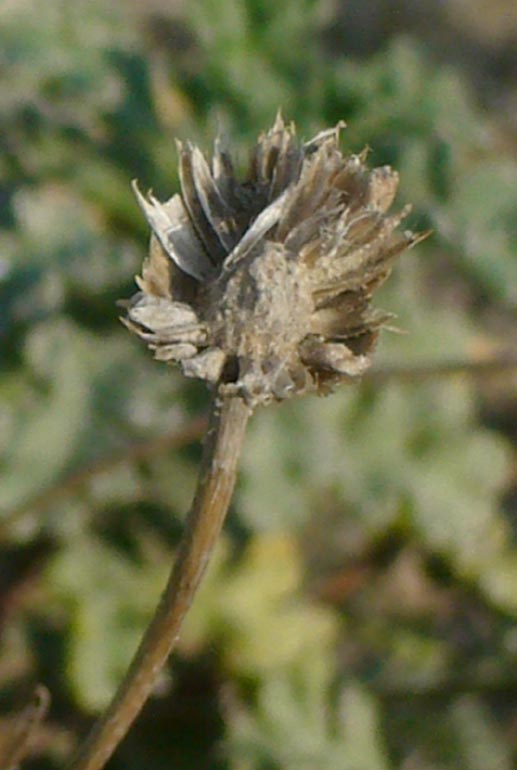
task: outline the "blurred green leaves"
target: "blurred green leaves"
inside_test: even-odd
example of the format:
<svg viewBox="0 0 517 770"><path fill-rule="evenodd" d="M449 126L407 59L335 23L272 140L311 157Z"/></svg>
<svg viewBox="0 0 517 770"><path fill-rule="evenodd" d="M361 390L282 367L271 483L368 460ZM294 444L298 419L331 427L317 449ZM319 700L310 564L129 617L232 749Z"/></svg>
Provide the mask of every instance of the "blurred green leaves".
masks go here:
<svg viewBox="0 0 517 770"><path fill-rule="evenodd" d="M251 427L243 464L243 482L238 499L243 514L253 529L303 527L310 515L317 515L318 499L327 491L342 505L351 507L368 534L379 533L402 515L430 550L448 555L462 572L472 573L499 556L507 533L494 501L505 477L508 456L502 442L485 430L473 429L469 385L457 383L422 386L416 392L413 387L387 386L379 394L369 394L367 390L354 394L340 393L327 400L309 400L281 410L260 413ZM369 463L361 462L367 454Z"/></svg>
<svg viewBox="0 0 517 770"><path fill-rule="evenodd" d="M7 482L2 488L1 505L8 509L23 501L24 496L29 496L49 483L66 464L76 451L83 425L87 420L89 402L86 351L80 336L76 334L76 345L63 344L65 339L73 335L73 330L65 323L52 324L53 329L42 327L35 330L28 342L28 367L45 379L52 378L52 384L47 395L41 398L37 408L32 408L28 414L19 413L12 423L12 436L3 459Z"/></svg>
<svg viewBox="0 0 517 770"><path fill-rule="evenodd" d="M106 706L123 675L138 644L145 620L151 613L166 576L166 564L161 560L153 564L149 559L144 569L111 548L106 547L101 540L82 536L69 539L66 550L55 559L48 577L52 590L51 597L67 610L68 634L66 669L69 685L79 704L87 711L99 710Z"/></svg>
<svg viewBox="0 0 517 770"><path fill-rule="evenodd" d="M42 11L34 0L16 0L0 9L0 55L4 77L0 85L0 524L0 622L12 623L31 655L19 680L53 665L45 645L32 647L35 623L42 623L64 651L62 685L56 684L56 722L75 739L75 723L107 703L161 590L194 485L200 449L173 438L205 409L207 395L147 355L119 324L115 300L129 296L147 244L147 229L129 190L134 176L165 198L177 189L174 135L210 144L219 125L232 142L238 166L246 164L245 144L270 124L279 106L304 137L344 117L348 125L342 141L354 153L370 145L372 164L393 163L401 174L401 202L413 201L412 228L434 230L431 239L403 259L382 293L382 306L395 313L399 333L383 332L378 365L473 359L509 346L515 299L515 160L499 116L482 110L459 72L431 58L414 36L394 38L361 62L351 57L336 37L338 8L318 0L279 3L245 0L136 4L50 0ZM195 667L208 659L216 685L205 701L220 710L219 734L209 752L185 753L184 767L260 770L508 769L517 750L511 732L515 679L515 627L517 586L511 453L514 417L512 375L475 381L465 376L419 382L378 381L256 413L250 426L235 503L223 541L185 628L176 664ZM203 698L193 685L194 708L172 691L166 717L185 735L181 707L194 734L203 731ZM151 717L138 733L139 757L158 742L168 745L168 728L156 738L159 700L149 705ZM0 640L0 691L21 665L9 641ZM24 565L24 554L45 537L52 543L43 565ZM145 770L162 768L151 758Z"/></svg>
<svg viewBox="0 0 517 770"><path fill-rule="evenodd" d="M274 770L311 770L316 767L328 770L385 770L389 765L381 744L374 700L358 686L350 686L340 694L337 705L332 706L328 701L328 682L323 678L296 682L284 675L273 678L266 678L261 687L255 712L251 714L234 709L230 714L228 747L233 759L231 767L237 770L258 770L265 767Z"/></svg>
<svg viewBox="0 0 517 770"><path fill-rule="evenodd" d="M270 672L291 669L308 673L315 667L329 669L328 657L336 638L337 628L335 615L299 594L302 586L303 567L299 550L293 540L281 535L257 535L236 562L223 552L228 549L222 548L200 592L199 598L187 620L180 647L188 651L200 650L210 639L217 641L222 659L231 670L245 677L260 678Z"/></svg>
<svg viewBox="0 0 517 770"><path fill-rule="evenodd" d="M442 232L460 251L463 264L486 293L499 297L515 309L517 305L517 261L515 252L517 207L517 194L515 188L515 167L510 164L495 161L491 159L480 164L457 182L447 206L442 206L438 218Z"/></svg>

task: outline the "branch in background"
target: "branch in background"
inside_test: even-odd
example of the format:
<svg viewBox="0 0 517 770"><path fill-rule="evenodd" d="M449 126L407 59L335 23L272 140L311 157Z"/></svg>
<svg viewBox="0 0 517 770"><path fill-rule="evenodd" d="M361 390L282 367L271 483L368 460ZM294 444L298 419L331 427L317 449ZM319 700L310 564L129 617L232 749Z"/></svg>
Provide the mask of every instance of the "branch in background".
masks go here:
<svg viewBox="0 0 517 770"><path fill-rule="evenodd" d="M43 685L38 685L33 692L30 701L15 719L15 723L6 745L2 747L2 754L0 758L0 770L15 770L27 756L43 720L47 713L50 701L48 690Z"/></svg>
<svg viewBox="0 0 517 770"><path fill-rule="evenodd" d="M86 484L97 475L108 472L123 464L143 461L159 455L171 449L177 450L199 439L206 429L207 421L206 417L197 417L184 427L160 436L126 446L117 451L101 457L62 478L25 502L17 508L12 510L0 520L0 534L26 515L33 511L44 508L59 499L75 492Z"/></svg>
<svg viewBox="0 0 517 770"><path fill-rule="evenodd" d="M439 703L450 701L454 698L466 694L474 694L486 697L495 696L514 699L517 688L517 678L514 673L502 670L497 672L491 671L488 675L478 674L452 676L423 684L419 682L413 686L409 683L398 685L391 683L370 683L370 687L375 695L385 701L397 702L423 701L427 700Z"/></svg>
<svg viewBox="0 0 517 770"><path fill-rule="evenodd" d="M139 443L131 444L94 461L69 474L7 514L0 521L0 534L26 515L44 508L59 499L75 492L96 476L126 463L137 462L150 459L172 449L177 450L199 439L206 429L207 421L205 417L198 417L180 429ZM439 379L462 375L472 378L481 378L501 374L517 372L517 355L507 355L476 360L468 359L447 360L412 364L389 364L374 367L363 375L362 382L376 386L388 381L412 382L416 383L431 379Z"/></svg>
<svg viewBox="0 0 517 770"><path fill-rule="evenodd" d="M365 374L364 381L380 384L388 380L395 380L413 382L418 382L429 379L449 377L459 375L464 375L470 377L485 377L517 371L517 357L514 353L491 358L469 359L464 360L456 359L409 364L398 364L379 366Z"/></svg>

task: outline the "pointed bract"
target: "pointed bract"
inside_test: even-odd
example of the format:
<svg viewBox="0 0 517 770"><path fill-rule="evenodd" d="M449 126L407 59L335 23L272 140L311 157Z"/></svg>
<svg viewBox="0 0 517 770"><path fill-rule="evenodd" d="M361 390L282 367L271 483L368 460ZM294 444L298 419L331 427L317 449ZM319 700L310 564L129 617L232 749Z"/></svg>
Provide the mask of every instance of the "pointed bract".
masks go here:
<svg viewBox="0 0 517 770"><path fill-rule="evenodd" d="M231 158L220 137L215 140L213 157L208 163L200 150L189 143L179 144L181 193L162 204L151 195L144 197L134 183L135 194L152 230L151 250L138 283L141 290L127 305L126 325L148 343L158 360L179 362L187 376L200 378L256 405L313 390L325 393L338 382L360 377L369 367L379 331L392 316L370 307L373 293L387 279L396 257L423 237L397 229L411 208L388 216L398 185L398 174L387 165L371 170L366 166L366 153L344 156L339 149L339 134L344 123L322 131L305 143L298 142L293 124L287 126L279 112L271 129L260 136L252 151L248 176L242 181L236 177Z"/></svg>

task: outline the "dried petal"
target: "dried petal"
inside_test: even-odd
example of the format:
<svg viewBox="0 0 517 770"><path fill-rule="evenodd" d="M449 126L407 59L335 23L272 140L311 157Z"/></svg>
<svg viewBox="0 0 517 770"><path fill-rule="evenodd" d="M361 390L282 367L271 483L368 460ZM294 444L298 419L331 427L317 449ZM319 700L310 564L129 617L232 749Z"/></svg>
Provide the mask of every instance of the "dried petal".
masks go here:
<svg viewBox="0 0 517 770"><path fill-rule="evenodd" d="M328 370L351 377L357 377L363 375L370 365L371 361L370 357L366 355L355 355L352 350L344 344L332 343L327 343L315 338L310 338L302 343L301 350L301 356L303 361L312 368Z"/></svg>
<svg viewBox="0 0 517 770"><path fill-rule="evenodd" d="M227 258L224 264L224 268L227 269L232 265L246 256L256 245L278 222L282 214L283 205L289 191L285 191L257 217L251 226Z"/></svg>
<svg viewBox="0 0 517 770"><path fill-rule="evenodd" d="M148 200L141 194L135 181L133 187L139 203L154 233L169 256L181 270L201 282L206 281L215 274L213 266L196 235L190 220L185 210L180 196L176 195L164 204L159 203L151 194Z"/></svg>
<svg viewBox="0 0 517 770"><path fill-rule="evenodd" d="M182 190L183 201L190 217L191 222L204 247L208 258L212 265L217 266L221 264L227 253L211 223L206 211L205 207L209 209L208 199L209 193L204 185L202 173L199 168L199 161L196 169L195 148L189 143L185 146L178 142L180 157L180 178Z"/></svg>
<svg viewBox="0 0 517 770"><path fill-rule="evenodd" d="M211 383L216 383L220 378L226 357L224 352L218 348L210 348L191 358L183 364L183 371L186 376L203 379Z"/></svg>
<svg viewBox="0 0 517 770"><path fill-rule="evenodd" d="M184 368L187 360L195 356L197 352L197 348L195 345L186 343L178 343L174 344L160 344L156 346L151 346L155 353L154 358L161 361L185 362L183 363Z"/></svg>
<svg viewBox="0 0 517 770"><path fill-rule="evenodd" d="M130 306L129 315L133 321L149 328L159 331L175 326L185 326L198 325L198 319L196 314L190 306L184 303L170 301L162 298L154 297L147 297L142 294L134 297Z"/></svg>

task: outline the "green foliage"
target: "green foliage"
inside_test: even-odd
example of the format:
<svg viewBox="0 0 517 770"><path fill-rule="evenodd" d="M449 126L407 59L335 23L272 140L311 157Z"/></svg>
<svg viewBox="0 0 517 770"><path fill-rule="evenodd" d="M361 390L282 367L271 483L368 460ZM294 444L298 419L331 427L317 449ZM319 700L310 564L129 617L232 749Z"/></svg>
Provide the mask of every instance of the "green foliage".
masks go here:
<svg viewBox="0 0 517 770"><path fill-rule="evenodd" d="M359 687L349 687L340 694L338 703L331 707L328 701L329 681L321 677L305 677L301 683L281 675L275 678L267 678L262 682L254 713L250 715L234 706L234 713L230 713L229 747L233 758L232 768L236 770L253 770L263 768L274 770L311 770L316 767L328 770L385 770L388 766L379 738L378 721L374 701Z"/></svg>
<svg viewBox="0 0 517 770"><path fill-rule="evenodd" d="M133 177L165 197L177 188L173 135L210 144L219 124L229 136L239 164L246 164L245 143L270 124L279 106L304 136L345 118L344 144L354 153L370 145L372 164L393 163L401 174L401 199L414 202L411 227L435 231L427 242L403 259L381 295L401 333L383 332L378 367L398 362L410 369L427 363L480 357L507 345L515 300L515 161L504 140L505 124L476 103L463 73L434 61L414 36L387 39L380 50L359 61L330 41L337 19L331 4L318 1L200 0L190 3L137 4L48 0L43 14L35 0L16 0L0 9L0 303L0 573L0 621L10 630L0 642L0 693L5 700L28 679L43 677L52 687L55 703L44 760L62 766L60 734L75 742L81 722L107 703L159 595L194 487L199 456L195 435L181 439L182 430L204 411L208 396L197 386L155 361L122 329L114 301L129 296L146 247L147 229L129 190ZM517 565L510 445L512 426L511 375L476 380L465 375L452 378L371 380L322 400L314 398L261 411L252 419L228 529L187 623L172 671L168 701L156 697L116 768L230 770L389 770L398 766L424 770L508 770L515 757L511 705L515 689Z"/></svg>
<svg viewBox="0 0 517 770"><path fill-rule="evenodd" d="M224 549L209 574L187 621L180 647L191 654L206 645L210 639L217 641L222 661L233 672L243 677L260 678L272 672L289 668L295 671L309 672L313 668L328 668L329 654L336 639L337 625L335 614L298 594L303 576L303 565L296 544L286 536L270 535L257 535L237 562L224 557Z"/></svg>
<svg viewBox="0 0 517 770"><path fill-rule="evenodd" d="M126 669L137 646L145 619L151 612L166 575L166 566L163 560L157 565L148 560L144 569L104 545L102 541L77 532L68 542L67 548L54 560L48 578L56 600L67 609L68 628L67 633L69 648L67 672L70 686L79 704L87 710L99 709L106 705Z"/></svg>
<svg viewBox="0 0 517 770"><path fill-rule="evenodd" d="M438 216L438 221L445 236L460 247L462 264L479 282L484 291L507 301L509 305L517 306L517 263L515 256L515 221L517 213L517 195L514 183L514 169L507 164L488 159L473 169L456 183L453 190L450 210L443 205Z"/></svg>

